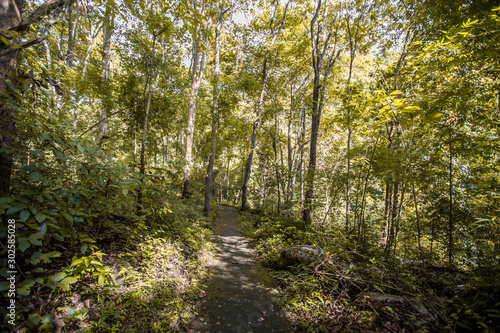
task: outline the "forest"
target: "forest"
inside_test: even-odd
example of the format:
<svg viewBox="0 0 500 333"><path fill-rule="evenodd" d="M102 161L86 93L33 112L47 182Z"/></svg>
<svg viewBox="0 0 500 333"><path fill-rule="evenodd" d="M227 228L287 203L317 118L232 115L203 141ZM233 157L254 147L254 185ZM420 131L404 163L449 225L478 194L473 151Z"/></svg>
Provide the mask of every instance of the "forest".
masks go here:
<svg viewBox="0 0 500 333"><path fill-rule="evenodd" d="M214 275L213 259L222 253L214 239L219 221L235 217L243 238L249 240L253 260L271 276L270 291L284 321L281 332L498 332L500 322L500 5L491 0L87 0L0 0L0 212L2 216L0 258L1 332L197 332L192 321L203 319L201 303L207 298ZM219 324L206 332L247 332L251 329Z"/></svg>

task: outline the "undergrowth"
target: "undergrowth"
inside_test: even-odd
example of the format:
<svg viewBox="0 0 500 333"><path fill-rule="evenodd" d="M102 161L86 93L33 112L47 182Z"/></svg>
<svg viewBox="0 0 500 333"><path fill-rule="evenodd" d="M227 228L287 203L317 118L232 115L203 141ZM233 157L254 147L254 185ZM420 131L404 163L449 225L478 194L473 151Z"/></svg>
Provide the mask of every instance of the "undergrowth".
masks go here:
<svg viewBox="0 0 500 333"><path fill-rule="evenodd" d="M280 304L295 332L495 332L500 325L499 276L498 266L488 268L487 272L464 272L413 262L403 262L374 245L357 243L355 238L334 229L310 228L307 232L302 222L258 212L242 212L242 230L255 240L255 246L261 262L272 270L280 296ZM318 252L318 260L309 265L297 262L291 266L284 261L286 249L306 245Z"/></svg>
<svg viewBox="0 0 500 333"><path fill-rule="evenodd" d="M2 247L0 251L0 291L2 299L0 330L30 332L159 332L182 331L186 328L199 292L207 275L207 264L213 250L209 239L220 210L214 207L210 219L201 215L203 196L195 194L188 200L182 199L174 181L175 175L168 169L151 167L145 175L141 175L93 143L76 137L59 126L49 133L37 133L49 125L50 120L40 117L25 125L41 138L37 144L19 148L19 168L13 175L13 187L11 196L0 198L0 214L15 222L15 230L8 231L6 223L1 226ZM5 303L11 288L15 288L16 302L12 316ZM15 254L15 267L7 268L7 249ZM12 284L6 279L14 276Z"/></svg>

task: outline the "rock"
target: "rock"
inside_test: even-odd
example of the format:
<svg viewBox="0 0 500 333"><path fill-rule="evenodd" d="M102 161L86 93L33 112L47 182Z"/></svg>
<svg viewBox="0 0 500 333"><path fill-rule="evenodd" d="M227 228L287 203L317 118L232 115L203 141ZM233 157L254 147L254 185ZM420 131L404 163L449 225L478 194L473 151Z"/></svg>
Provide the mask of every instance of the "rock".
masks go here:
<svg viewBox="0 0 500 333"><path fill-rule="evenodd" d="M327 258L327 254L321 249L319 247L306 245L298 245L290 247L284 249L281 254L278 262L282 267L291 266L295 266L299 264L303 265L308 266L313 263L318 263Z"/></svg>
<svg viewBox="0 0 500 333"><path fill-rule="evenodd" d="M374 292L369 292L368 294L364 293L358 295L358 298L365 298L372 303L379 303L385 306L394 307L399 306L410 305L414 309L421 319L427 322L431 323L437 321L434 317L422 303L416 299L397 295L385 294Z"/></svg>
<svg viewBox="0 0 500 333"><path fill-rule="evenodd" d="M180 248L182 253L186 258L192 255L193 253L193 252L188 246L184 244L180 244Z"/></svg>

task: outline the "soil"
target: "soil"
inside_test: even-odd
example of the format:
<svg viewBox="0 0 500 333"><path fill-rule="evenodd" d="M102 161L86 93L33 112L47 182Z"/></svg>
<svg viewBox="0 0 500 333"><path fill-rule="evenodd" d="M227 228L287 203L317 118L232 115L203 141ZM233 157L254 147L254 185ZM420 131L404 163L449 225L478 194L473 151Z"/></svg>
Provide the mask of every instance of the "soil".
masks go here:
<svg viewBox="0 0 500 333"><path fill-rule="evenodd" d="M254 253L249 244L249 240L242 236L239 230L237 213L236 209L222 206L223 214L214 234L214 240L217 250L217 254L214 263L214 274L209 283L197 316L193 321L189 332L229 332L246 333L251 332L255 333L262 332L289 332L287 323L280 311L271 290L272 280L267 270L256 261Z"/></svg>

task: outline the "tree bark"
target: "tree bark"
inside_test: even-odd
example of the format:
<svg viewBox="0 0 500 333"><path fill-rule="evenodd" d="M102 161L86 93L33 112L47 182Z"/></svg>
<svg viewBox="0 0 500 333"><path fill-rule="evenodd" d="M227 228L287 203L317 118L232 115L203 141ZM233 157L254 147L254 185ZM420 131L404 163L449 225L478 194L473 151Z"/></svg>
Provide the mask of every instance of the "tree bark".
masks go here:
<svg viewBox="0 0 500 333"><path fill-rule="evenodd" d="M319 83L320 79L320 74L321 66L317 69L315 69L313 93L312 115L311 124L311 132L310 149L309 164L306 179L306 185L307 189L305 193L305 203L303 211L303 219L306 223L306 225L310 224L312 218L311 214L313 193L314 193L314 179L316 167L317 143L320 119L321 117L321 110L319 107L319 97L320 87Z"/></svg>
<svg viewBox="0 0 500 333"><path fill-rule="evenodd" d="M199 51L195 40L193 48L193 53L192 80L191 91L189 101L189 105L188 122L186 130L186 146L185 155L184 178L184 182L182 194L182 198L187 198L190 196L189 189L191 177L190 166L191 164L195 124L196 112L196 102L203 75L204 67L205 65L206 51L201 51L201 62Z"/></svg>
<svg viewBox="0 0 500 333"><path fill-rule="evenodd" d="M224 5L223 3L220 9L218 21L215 28L215 53L214 66L213 89L212 119L211 148L211 152L207 169L207 172L205 188L205 193L204 212L205 216L209 216L210 210L210 202L211 186L216 148L217 136L217 121L219 105L218 103L219 97L219 87L220 65L220 32L223 21L224 13ZM222 174L221 172L220 183L222 186ZM220 191L220 195L222 195L222 191Z"/></svg>
<svg viewBox="0 0 500 333"><path fill-rule="evenodd" d="M253 156L256 144L256 135L258 126L260 122L264 99L265 91L265 86L267 78L267 66L269 51L267 51L263 63L262 78L261 91L259 96L259 100L256 113L256 118L253 124L252 134L251 138L251 142L250 153L246 161L244 175L241 199L242 197L241 210L244 211L247 209L247 194L249 181L250 179Z"/></svg>
<svg viewBox="0 0 500 333"><path fill-rule="evenodd" d="M305 195L305 203L302 216L307 229L312 220L312 201L314 194L314 182L316 167L317 143L323 103L324 99L328 76L333 66L336 62L342 50L337 50L337 33L335 33L334 49L328 52L330 42L337 18L337 16L334 17L333 21L328 28L324 41L322 41L321 34L324 27L323 25L327 19L325 16L327 11L323 7L322 0L318 0L315 13L311 21L310 28L310 37L312 44L312 60L314 72L313 87L312 117L309 164L307 173L306 182L307 189ZM322 71L323 73L323 82L320 83Z"/></svg>
<svg viewBox="0 0 500 333"><path fill-rule="evenodd" d="M452 267L453 259L453 198L452 193L453 193L452 189L453 181L453 157L452 152L453 154L452 137L452 119L450 119L450 125L449 132L450 130L449 141L449 171L448 169L449 175L449 214L448 247L448 259L450 267Z"/></svg>
<svg viewBox="0 0 500 333"><path fill-rule="evenodd" d="M145 86L144 93L145 106L144 107L144 119L142 135L141 141L140 162L140 168L139 172L143 177L145 174L146 164L145 160L146 142L146 137L148 125L148 121L151 102L154 91L154 86L156 86L159 75L158 71L155 72L153 62L153 53L155 49L157 35L153 35L153 44L151 50L151 57L149 66L148 75L147 74L148 79L147 86ZM141 186L138 192L138 202L137 209L139 212L142 207L142 192L143 190ZM164 54L162 54L162 59L163 61ZM147 98L146 95L146 90L147 92Z"/></svg>
<svg viewBox="0 0 500 333"><path fill-rule="evenodd" d="M114 27L114 21L109 6L106 9L105 21L103 27L103 46L102 69L102 95L100 115L100 120L98 136L98 143L101 147L103 139L107 134L107 115L110 109L110 94L109 90L110 86L109 82L110 78L111 50L111 38Z"/></svg>
<svg viewBox="0 0 500 333"><path fill-rule="evenodd" d="M74 0L69 0L68 5L67 19L68 25L68 48L66 56L66 61L69 67L73 67L74 65L75 48L76 40L75 40L78 21L79 16L73 16L73 5L77 2Z"/></svg>
<svg viewBox="0 0 500 333"><path fill-rule="evenodd" d="M269 54L269 50L267 50L263 61L262 80L261 91L259 97L259 101L257 106L256 117L253 126L251 141L251 150L249 155L246 161L244 175L241 199L242 197L241 210L244 211L247 209L247 196L248 186L250 178L252 161L256 143L256 133L260 122L263 105L265 90L265 86L267 78L267 65ZM284 24L286 17L289 4L291 0L289 0L285 6L284 15L278 29L274 30L273 24L278 6L279 6L279 2L277 2L270 24L271 32L273 37L270 45L273 45L277 38Z"/></svg>

